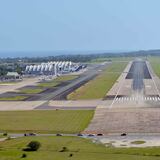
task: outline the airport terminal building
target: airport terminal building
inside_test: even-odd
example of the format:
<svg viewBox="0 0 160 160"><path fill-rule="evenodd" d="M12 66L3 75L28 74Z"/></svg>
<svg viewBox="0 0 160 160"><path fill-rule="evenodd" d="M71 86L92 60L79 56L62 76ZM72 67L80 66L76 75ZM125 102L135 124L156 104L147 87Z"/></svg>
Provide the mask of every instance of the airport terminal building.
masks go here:
<svg viewBox="0 0 160 160"><path fill-rule="evenodd" d="M43 63L36 65L38 64L34 65L27 65L25 69L25 74L36 75L55 75L55 76L59 74L63 74L71 72L75 72L85 67L85 66L78 63L74 63L70 61L52 61L54 62Z"/></svg>

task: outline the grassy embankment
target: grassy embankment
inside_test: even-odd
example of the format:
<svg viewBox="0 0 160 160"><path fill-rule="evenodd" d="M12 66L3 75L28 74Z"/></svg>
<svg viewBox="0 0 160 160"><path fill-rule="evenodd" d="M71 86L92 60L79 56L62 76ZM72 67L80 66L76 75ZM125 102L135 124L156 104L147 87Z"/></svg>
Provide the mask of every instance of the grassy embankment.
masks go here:
<svg viewBox="0 0 160 160"><path fill-rule="evenodd" d="M86 111L87 110L76 110L78 111L72 110L67 111L63 110L53 110L51 111L4 111L0 112L0 131L7 132L13 132L17 133L18 132L22 132L22 133L27 131L39 133L78 133L86 128L91 119L92 119L94 111L90 110Z"/></svg>
<svg viewBox="0 0 160 160"><path fill-rule="evenodd" d="M160 56L152 56L148 58L149 61L155 73L159 78L160 76Z"/></svg>
<svg viewBox="0 0 160 160"><path fill-rule="evenodd" d="M107 148L100 144L92 143L90 140L77 137L27 137L23 138L15 139L11 140L7 140L3 142L0 142L1 149L0 150L0 159L5 160L20 160L23 153L26 153L27 157L23 159L30 160L65 160L69 159L78 160L117 160L159 160L160 158L160 149L159 147L155 148L111 148L113 147ZM28 143L33 140L40 141L41 145L41 146L39 150L35 152L26 152L22 151L23 147L24 149ZM68 151L60 152L61 151L63 147L66 147ZM72 154L72 157L69 156Z"/></svg>
<svg viewBox="0 0 160 160"><path fill-rule="evenodd" d="M122 72L125 68L128 63L129 62L114 62L108 67L98 76L84 85L79 88L67 96L68 99L70 100L87 99L98 99L103 98L106 94L111 88L118 78Z"/></svg>

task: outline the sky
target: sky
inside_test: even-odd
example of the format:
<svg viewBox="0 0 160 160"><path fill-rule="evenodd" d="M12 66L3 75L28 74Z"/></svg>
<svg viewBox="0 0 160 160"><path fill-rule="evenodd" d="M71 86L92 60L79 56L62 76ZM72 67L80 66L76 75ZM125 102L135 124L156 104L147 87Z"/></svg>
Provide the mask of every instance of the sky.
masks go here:
<svg viewBox="0 0 160 160"><path fill-rule="evenodd" d="M123 51L155 49L160 49L160 0L0 0L0 57L9 56L13 57L16 56L38 56L63 52L72 51L72 53L88 51L96 52L97 51Z"/></svg>

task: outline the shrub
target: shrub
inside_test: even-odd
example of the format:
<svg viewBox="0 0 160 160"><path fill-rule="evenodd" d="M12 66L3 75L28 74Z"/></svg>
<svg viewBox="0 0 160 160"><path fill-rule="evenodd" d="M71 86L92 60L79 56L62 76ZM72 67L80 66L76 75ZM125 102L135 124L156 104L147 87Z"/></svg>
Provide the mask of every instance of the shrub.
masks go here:
<svg viewBox="0 0 160 160"><path fill-rule="evenodd" d="M27 156L27 154L23 153L21 157L22 158L26 158Z"/></svg>
<svg viewBox="0 0 160 160"><path fill-rule="evenodd" d="M9 134L7 133L3 133L3 136L7 136Z"/></svg>
<svg viewBox="0 0 160 160"><path fill-rule="evenodd" d="M73 156L72 152L70 155L69 153L69 157L72 157Z"/></svg>
<svg viewBox="0 0 160 160"><path fill-rule="evenodd" d="M40 147L41 146L40 142L36 141L32 141L26 146L28 147L22 150L27 151L37 151Z"/></svg>
<svg viewBox="0 0 160 160"><path fill-rule="evenodd" d="M67 152L68 151L67 147L61 147L63 148L59 151L62 152Z"/></svg>

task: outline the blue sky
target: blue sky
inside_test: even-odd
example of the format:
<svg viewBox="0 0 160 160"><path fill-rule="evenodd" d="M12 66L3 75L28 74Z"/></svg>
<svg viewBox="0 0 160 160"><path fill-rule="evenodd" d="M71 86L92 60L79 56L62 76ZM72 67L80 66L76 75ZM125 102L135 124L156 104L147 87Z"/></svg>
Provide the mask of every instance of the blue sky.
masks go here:
<svg viewBox="0 0 160 160"><path fill-rule="evenodd" d="M0 0L0 52L1 56L18 56L22 54L21 51L26 52L32 56L33 52L38 56L39 52L55 51L104 51L104 50L111 51L121 51L145 49L156 49L160 48L160 0ZM7 55L6 52L14 52Z"/></svg>

